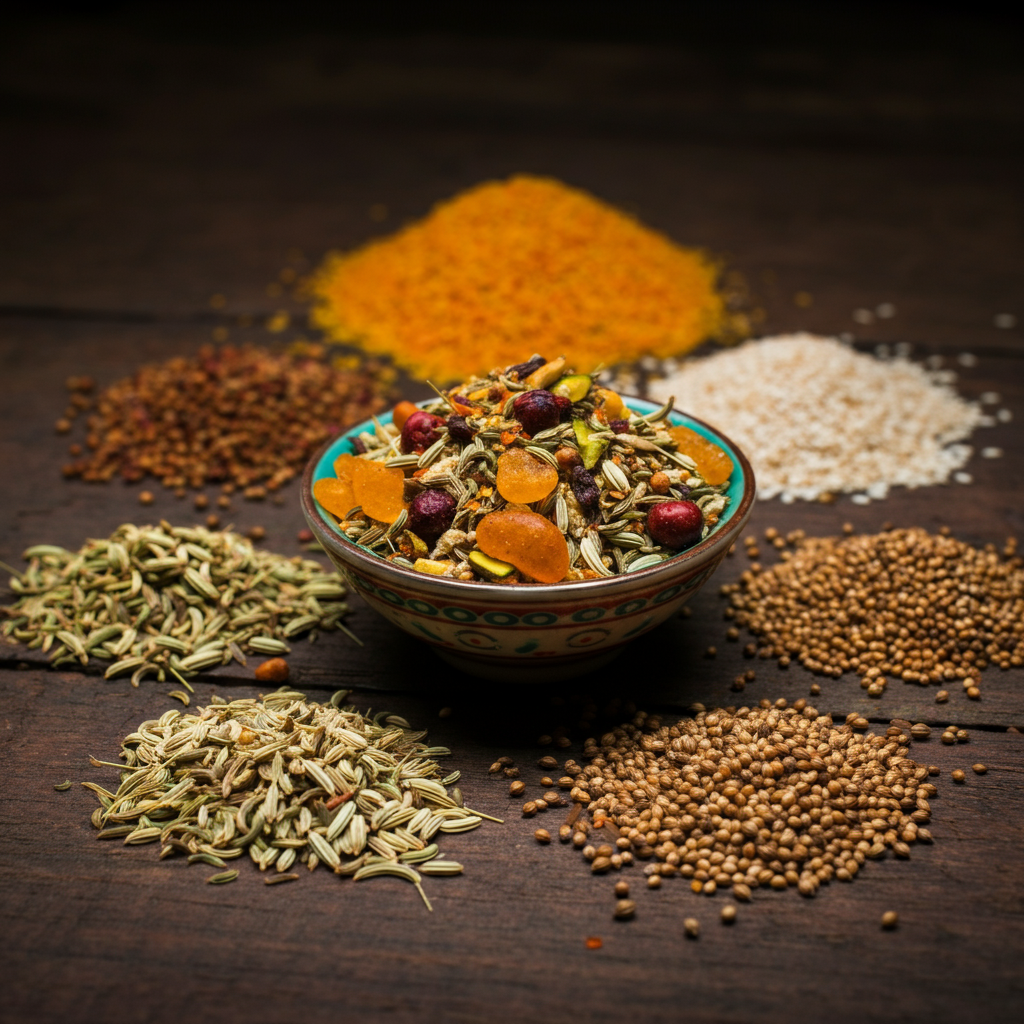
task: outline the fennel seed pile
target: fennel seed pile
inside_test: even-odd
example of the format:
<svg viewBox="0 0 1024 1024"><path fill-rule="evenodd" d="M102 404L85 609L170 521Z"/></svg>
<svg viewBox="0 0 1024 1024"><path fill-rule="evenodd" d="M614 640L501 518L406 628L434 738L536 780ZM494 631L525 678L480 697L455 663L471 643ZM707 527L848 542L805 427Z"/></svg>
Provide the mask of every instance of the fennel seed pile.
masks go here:
<svg viewBox="0 0 1024 1024"><path fill-rule="evenodd" d="M415 732L404 718L381 712L371 718L342 703L348 691L338 691L327 705L309 701L303 693L284 687L259 699L222 700L214 696L209 705L185 715L175 709L142 724L122 741L123 766L91 759L94 765L121 768L120 786L113 792L91 782L81 784L96 793L100 802L91 819L101 839L123 838L125 846L160 842L160 859L177 856L222 869L246 853L271 883L298 878L288 870L303 864L310 872L322 864L337 875L361 880L389 875L413 882L430 910L421 876L461 874L463 865L440 856L434 835L474 830L487 815L463 807L456 771L444 777L435 758L451 754L449 748L424 745L425 730ZM206 879L215 884L236 880L238 871L223 871Z"/></svg>
<svg viewBox="0 0 1024 1024"><path fill-rule="evenodd" d="M729 888L737 899L748 900L754 888L795 889L809 898L831 880L852 881L867 861L882 858L890 851L898 858L909 858L914 842L931 842L929 800L937 790L928 780L929 770L907 757L912 737L895 725L880 734L859 733L857 720L838 726L801 699L794 703L762 701L759 707L708 709L695 704L695 717L667 726L657 717L638 713L632 721L584 744L585 768L569 761L565 771L575 777L570 798L591 813L593 828L580 817L559 836L581 848L594 873L604 873L636 858L649 861L644 872L664 878L683 877L695 892L708 895Z"/></svg>
<svg viewBox="0 0 1024 1024"><path fill-rule="evenodd" d="M289 654L288 639L307 632L313 640L318 630L340 629L352 636L340 620L348 611L342 579L313 561L256 550L248 539L232 532L180 527L162 521L159 526L122 525L107 540L90 540L75 553L53 545L37 545L24 552L29 568L9 581L19 598L13 605L0 609L6 618L2 635L49 654L51 665L88 664L90 657L109 662L106 679L130 674L133 687L149 674L164 682L169 674L182 683L200 671L236 660L245 666L245 652L273 655Z"/></svg>

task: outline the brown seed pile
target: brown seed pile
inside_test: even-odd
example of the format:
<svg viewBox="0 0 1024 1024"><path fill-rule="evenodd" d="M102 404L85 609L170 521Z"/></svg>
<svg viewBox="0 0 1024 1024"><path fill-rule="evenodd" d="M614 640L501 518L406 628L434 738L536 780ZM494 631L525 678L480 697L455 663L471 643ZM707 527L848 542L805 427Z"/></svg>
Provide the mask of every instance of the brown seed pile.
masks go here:
<svg viewBox="0 0 1024 1024"><path fill-rule="evenodd" d="M647 861L646 874L686 878L698 893L731 888L735 898L746 901L755 887L795 888L804 896L814 896L820 885L833 880L852 881L867 860L884 857L888 851L907 859L914 842L931 842L929 798L937 791L927 780L929 770L907 757L911 738L895 726L880 734L858 734L850 723L838 726L800 699L791 706L765 701L755 708L699 709L695 716L670 726L640 712L631 722L585 744L589 764L577 772L572 797L591 812L596 834L617 835L616 847ZM589 845L582 851L594 871L607 850ZM608 867L615 867L614 857L607 856Z"/></svg>
<svg viewBox="0 0 1024 1024"><path fill-rule="evenodd" d="M783 667L793 658L815 673L837 678L846 672L856 672L871 696L881 696L890 677L925 685L961 679L968 697L979 698L980 672L991 663L1005 669L1024 664L1024 569L1011 539L1000 556L993 544L980 550L949 536L914 528L838 538L789 537L795 550L782 550L783 562L763 571L747 570L739 583L721 588L732 598L729 615L761 639L759 645L749 645L748 654L777 659Z"/></svg>
<svg viewBox="0 0 1024 1024"><path fill-rule="evenodd" d="M360 369L337 368L322 359L323 347L312 346L277 354L257 347L204 347L195 358L174 358L162 364L148 366L102 391L87 421L86 453L72 444L72 455L82 455L63 467L65 477L102 482L119 475L131 483L152 475L169 488L200 487L207 481L228 483L244 489L246 498L260 499L295 476L315 449L331 435L383 408L391 400L389 374L373 362ZM74 378L73 402L89 404L80 380ZM60 433L71 427L66 417L56 425Z"/></svg>

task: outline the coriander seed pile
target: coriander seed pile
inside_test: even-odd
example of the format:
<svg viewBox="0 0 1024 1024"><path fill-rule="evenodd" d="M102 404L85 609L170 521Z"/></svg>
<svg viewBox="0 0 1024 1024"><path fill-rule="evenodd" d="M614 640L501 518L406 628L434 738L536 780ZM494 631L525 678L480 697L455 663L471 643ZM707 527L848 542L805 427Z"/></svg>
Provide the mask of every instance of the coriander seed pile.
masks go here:
<svg viewBox="0 0 1024 1024"><path fill-rule="evenodd" d="M205 347L195 356L142 367L135 374L111 385L99 395L87 421L86 454L77 443L71 449L80 456L63 468L64 475L90 481L108 481L118 474L128 482L140 481L149 474L170 488L201 487L207 480L243 489L246 498L259 499L292 479L319 445L347 425L361 420L383 408L391 396L391 373L373 362L358 369L339 368L323 360L323 346L305 346L282 354L254 347ZM71 429L68 413L91 406L80 379L72 378L74 404L56 427L62 434Z"/></svg>
<svg viewBox="0 0 1024 1024"><path fill-rule="evenodd" d="M755 708L698 709L695 717L670 726L640 712L631 722L585 744L586 768L570 762L565 769L576 777L570 797L590 811L593 827L577 819L573 840L594 867L602 857L602 870L619 867L627 856L650 861L645 872L665 878L681 877L697 892L709 895L726 888L744 902L755 887L794 888L809 898L831 880L852 881L867 861L884 857L888 851L907 859L915 842L931 842L929 798L937 791L927 780L929 770L907 757L912 738L895 727L882 734L858 734L850 724L838 726L800 699L792 705L765 701ZM602 834L614 839L615 846L595 847Z"/></svg>
<svg viewBox="0 0 1024 1024"><path fill-rule="evenodd" d="M19 600L0 610L5 619L1 635L49 654L52 666L88 664L91 657L107 663L106 679L130 674L133 687L149 674L164 682L169 674L183 683L201 671L236 660L244 666L248 653L278 655L290 653L287 639L337 628L352 636L341 620L349 611L341 577L311 560L258 551L247 538L231 532L179 527L163 522L158 526L122 525L106 540L90 540L75 553L53 545L36 545L23 553L29 564L27 570L9 581Z"/></svg>
<svg viewBox="0 0 1024 1024"><path fill-rule="evenodd" d="M449 748L424 745L425 731L415 731L404 718L381 712L370 718L342 702L348 691L338 691L327 705L310 701L301 693L285 688L260 698L225 701L213 696L210 705L184 715L174 709L143 723L122 741L123 766L93 759L92 764L122 769L120 784L114 793L94 783L84 783L101 801L91 818L100 839L121 838L126 846L160 842L160 860L178 855L220 869L247 853L262 873L274 868L268 883L299 877L285 873L301 864L311 871L322 864L335 874L360 880L386 876L413 882L430 910L420 876L461 874L462 864L439 858L434 835L474 830L487 816L463 807L460 791L446 788L458 780L459 772L444 775L434 758L451 754ZM237 870L207 877L214 884L236 880Z"/></svg>
<svg viewBox="0 0 1024 1024"><path fill-rule="evenodd" d="M938 535L917 528L867 535L815 538L792 535L793 551L782 551L788 558L764 572L745 571L739 584L725 585L735 620L760 638L760 654L787 664L792 657L815 673L837 678L846 672L856 672L871 696L880 696L891 677L926 685L960 679L969 698L980 697L981 671L991 663L1004 669L1024 665L1024 572L1013 541L1007 543L1002 559L992 544L981 550L942 533Z"/></svg>

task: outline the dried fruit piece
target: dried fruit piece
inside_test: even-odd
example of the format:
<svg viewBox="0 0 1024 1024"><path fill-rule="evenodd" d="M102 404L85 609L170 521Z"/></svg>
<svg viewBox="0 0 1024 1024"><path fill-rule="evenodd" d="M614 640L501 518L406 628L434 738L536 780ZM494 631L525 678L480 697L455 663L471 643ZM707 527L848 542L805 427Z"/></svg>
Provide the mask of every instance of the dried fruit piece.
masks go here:
<svg viewBox="0 0 1024 1024"><path fill-rule="evenodd" d="M597 389L594 396L596 403L606 422L610 422L622 418L625 411L625 405L622 398L616 392L606 389Z"/></svg>
<svg viewBox="0 0 1024 1024"><path fill-rule="evenodd" d="M469 443L473 440L475 433L463 416L453 414L449 416L446 422L450 438L464 444Z"/></svg>
<svg viewBox="0 0 1024 1024"><path fill-rule="evenodd" d="M542 583L554 583L564 579L569 567L569 552L564 536L552 522L534 511L497 511L484 517L477 526L476 538L479 548L487 555L512 564L524 574Z"/></svg>
<svg viewBox="0 0 1024 1024"><path fill-rule="evenodd" d="M490 557L479 550L474 550L469 555L468 560L479 573L490 579L499 580L507 579L517 570L513 564Z"/></svg>
<svg viewBox="0 0 1024 1024"><path fill-rule="evenodd" d="M416 405L410 401L402 401L395 406L392 416L392 422L397 429L401 430L410 417L419 411Z"/></svg>
<svg viewBox="0 0 1024 1024"><path fill-rule="evenodd" d="M282 683L287 681L289 677L289 664L283 659L278 657L269 659L256 667L254 674L257 680L263 682Z"/></svg>
<svg viewBox="0 0 1024 1024"><path fill-rule="evenodd" d="M423 411L418 410L408 417L401 429L401 448L404 453L423 452L439 439L437 428L444 422L441 418Z"/></svg>
<svg viewBox="0 0 1024 1024"><path fill-rule="evenodd" d="M497 485L499 492L506 501L527 504L541 500L549 495L558 483L558 471L548 463L542 461L520 448L511 448L499 457L497 471Z"/></svg>
<svg viewBox="0 0 1024 1024"><path fill-rule="evenodd" d="M432 542L443 533L450 528L456 511L456 500L444 490L430 489L421 492L412 499L408 509L408 528L420 538Z"/></svg>
<svg viewBox="0 0 1024 1024"><path fill-rule="evenodd" d="M543 430L550 429L559 423L563 406L557 397L550 391L539 389L520 393L513 402L512 414L522 425L524 430L532 436Z"/></svg>
<svg viewBox="0 0 1024 1024"><path fill-rule="evenodd" d="M679 452L689 457L696 463L698 471L708 484L716 486L726 482L733 473L733 462L723 449L689 428L684 426L669 428L668 432L675 441Z"/></svg>
<svg viewBox="0 0 1024 1024"><path fill-rule="evenodd" d="M348 512L359 503L356 499L351 483L347 480L343 480L332 478L325 478L315 482L313 489L314 498L323 508L340 519L344 519Z"/></svg>
<svg viewBox="0 0 1024 1024"><path fill-rule="evenodd" d="M592 474L581 465L576 465L571 468L569 476L570 487L577 501L582 508L591 512L597 509L600 497L600 491Z"/></svg>
<svg viewBox="0 0 1024 1024"><path fill-rule="evenodd" d="M417 558L413 566L416 571L434 575L444 575L453 567L450 561L433 560L422 558Z"/></svg>
<svg viewBox="0 0 1024 1024"><path fill-rule="evenodd" d="M405 507L404 498L404 474L400 468L388 469L380 463L358 458L352 468L352 488L356 501L370 518L387 523L394 522Z"/></svg>
<svg viewBox="0 0 1024 1024"><path fill-rule="evenodd" d="M560 378L565 368L566 362L565 357L560 357L544 364L526 378L525 383L532 388L546 388Z"/></svg>
<svg viewBox="0 0 1024 1024"><path fill-rule="evenodd" d="M676 549L687 548L699 541L703 528L703 516L701 510L693 501L672 501L655 504L648 514L647 529L655 543Z"/></svg>
<svg viewBox="0 0 1024 1024"><path fill-rule="evenodd" d="M608 440L592 437L593 432L582 419L574 419L572 423L583 463L588 470L593 468L604 453L608 446Z"/></svg>

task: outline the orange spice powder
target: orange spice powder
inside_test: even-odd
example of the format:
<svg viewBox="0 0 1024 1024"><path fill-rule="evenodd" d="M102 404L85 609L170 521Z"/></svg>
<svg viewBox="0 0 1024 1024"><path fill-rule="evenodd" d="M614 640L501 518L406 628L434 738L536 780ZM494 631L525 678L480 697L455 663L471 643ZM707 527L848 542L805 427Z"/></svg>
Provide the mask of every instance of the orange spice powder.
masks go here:
<svg viewBox="0 0 1024 1024"><path fill-rule="evenodd" d="M716 283L719 268L705 253L681 247L622 212L584 192L547 178L516 176L506 181L486 182L436 206L430 215L393 235L346 254L330 254L308 284L314 303L312 322L334 341L358 345L369 352L388 355L414 375L444 383L520 361L533 351L551 358L561 354L580 372L650 356L676 356L725 331L730 317Z"/></svg>

